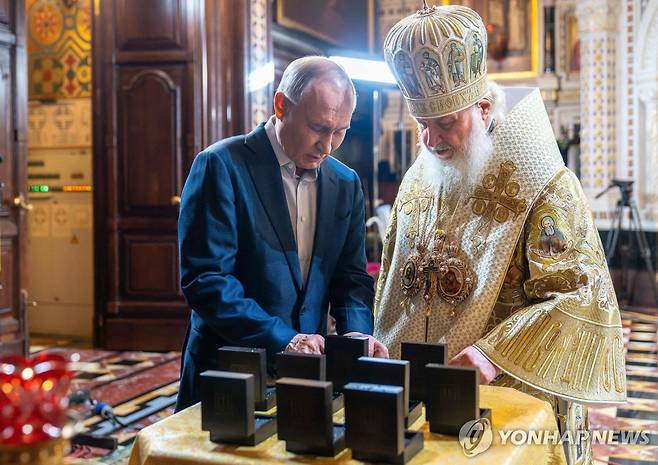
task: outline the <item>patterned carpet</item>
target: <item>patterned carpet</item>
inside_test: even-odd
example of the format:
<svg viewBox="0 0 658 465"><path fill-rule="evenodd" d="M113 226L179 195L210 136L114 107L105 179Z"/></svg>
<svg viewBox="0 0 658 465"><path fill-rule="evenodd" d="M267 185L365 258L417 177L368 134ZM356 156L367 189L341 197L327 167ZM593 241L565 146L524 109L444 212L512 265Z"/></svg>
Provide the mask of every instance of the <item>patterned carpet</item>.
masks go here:
<svg viewBox="0 0 658 465"><path fill-rule="evenodd" d="M596 464L623 465L658 465L658 381L657 344L658 316L626 311L622 315L625 341L627 349L626 358L628 404L617 407L590 409L590 425L592 429L606 430L610 429L626 431L647 431L650 442L648 445L594 445L593 451Z"/></svg>
<svg viewBox="0 0 658 465"><path fill-rule="evenodd" d="M180 353L119 352L87 349L57 348L74 359L73 368L77 373L73 385L73 390L90 389L92 399L111 404L123 427L114 425L109 421L91 413L89 408L79 409L83 420L82 424L88 432L100 435L108 435L117 439L119 446L115 451L84 446L74 446L65 463L79 465L106 464L123 465L127 463L130 450L134 437L139 430L172 414L177 393L180 364ZM610 429L649 432L650 445L594 445L594 456L596 465L658 465L658 353L657 348L658 316L628 311L623 313L624 336L627 349L627 382L629 402L623 406L590 409L590 424L593 429L606 430ZM47 348L42 345L32 347L34 353Z"/></svg>
<svg viewBox="0 0 658 465"><path fill-rule="evenodd" d="M77 372L72 385L72 393L81 389L89 389L91 399L111 405L116 416L123 426L116 425L108 420L93 414L90 406L76 408L83 420L80 424L87 433L102 436L110 436L117 439L119 446L115 451L95 447L74 445L65 463L78 465L105 464L127 464L131 445L138 431L172 414L174 409L178 387L180 364L180 352L158 353L136 352L122 352L86 349L55 348L74 361L71 368ZM47 347L32 345L32 352L37 353Z"/></svg>

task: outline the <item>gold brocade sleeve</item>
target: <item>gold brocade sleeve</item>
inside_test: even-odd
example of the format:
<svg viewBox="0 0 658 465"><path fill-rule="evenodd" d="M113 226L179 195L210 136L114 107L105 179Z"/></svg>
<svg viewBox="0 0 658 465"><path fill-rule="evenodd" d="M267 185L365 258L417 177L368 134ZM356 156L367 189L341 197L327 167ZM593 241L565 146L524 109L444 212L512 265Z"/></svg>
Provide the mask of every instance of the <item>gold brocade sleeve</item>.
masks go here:
<svg viewBox="0 0 658 465"><path fill-rule="evenodd" d="M508 374L529 385L560 397L580 402L623 402L626 398L624 348L619 310L600 239L580 183L572 173L563 168L550 182L535 202L525 225L523 241L527 268L523 285L526 302L475 344L490 360Z"/></svg>
<svg viewBox="0 0 658 465"><path fill-rule="evenodd" d="M383 245L380 271L378 277L376 289L376 293L374 303L374 318L376 319L379 313L379 309L384 286L390 269L391 262L395 249L397 229L397 196L391 209L391 216L387 228Z"/></svg>

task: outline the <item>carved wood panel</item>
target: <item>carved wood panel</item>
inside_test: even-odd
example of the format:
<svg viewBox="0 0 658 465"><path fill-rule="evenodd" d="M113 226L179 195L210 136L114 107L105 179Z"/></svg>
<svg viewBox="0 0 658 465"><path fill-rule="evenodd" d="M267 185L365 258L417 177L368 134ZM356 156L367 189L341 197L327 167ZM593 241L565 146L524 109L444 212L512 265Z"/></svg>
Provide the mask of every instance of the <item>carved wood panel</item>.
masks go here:
<svg viewBox="0 0 658 465"><path fill-rule="evenodd" d="M14 237L6 237L2 242L0 256L1 263L0 278L2 285L0 289L0 313L9 316L10 310L16 306L16 296L13 291L15 286L14 272L15 268L15 261L14 257L15 251Z"/></svg>
<svg viewBox="0 0 658 465"><path fill-rule="evenodd" d="M117 318L108 321L105 329L107 342L104 347L111 350L141 350L148 351L181 350L181 346L185 336L186 326L181 324L181 320L175 319L124 318Z"/></svg>
<svg viewBox="0 0 658 465"><path fill-rule="evenodd" d="M122 51L135 50L185 49L183 30L184 14L182 0L115 0L116 11L115 18L117 48Z"/></svg>
<svg viewBox="0 0 658 465"><path fill-rule="evenodd" d="M13 85L13 76L12 69L11 50L9 46L2 46L0 43L0 184L0 195L2 196L1 203L6 206L10 204L12 192L14 192L14 181L12 172L14 163L13 117L13 103L12 99ZM6 207L0 210L0 216L7 216L10 212Z"/></svg>
<svg viewBox="0 0 658 465"><path fill-rule="evenodd" d="M178 273L177 240L175 235L165 236L124 234L123 239L124 261L122 267L122 277L124 298L146 298L153 299L157 297L166 300L180 298Z"/></svg>
<svg viewBox="0 0 658 465"><path fill-rule="evenodd" d="M168 69L147 69L122 71L123 84L119 93L119 154L120 164L117 178L121 186L122 202L122 214L128 215L143 214L147 215L160 213L175 215L176 209L171 200L173 196L179 195L181 188L182 137L181 128L182 119L181 96L182 66Z"/></svg>

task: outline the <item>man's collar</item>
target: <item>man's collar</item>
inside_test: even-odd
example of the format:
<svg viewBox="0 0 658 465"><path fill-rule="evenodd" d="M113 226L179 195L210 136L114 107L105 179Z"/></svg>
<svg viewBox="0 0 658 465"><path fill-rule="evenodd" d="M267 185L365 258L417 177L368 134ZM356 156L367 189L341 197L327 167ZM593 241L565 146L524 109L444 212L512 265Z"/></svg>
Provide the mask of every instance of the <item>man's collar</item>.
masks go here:
<svg viewBox="0 0 658 465"><path fill-rule="evenodd" d="M271 144L276 157L279 163L280 167L285 167L295 175L296 165L286 154L277 136L275 128L275 122L276 118L273 114L265 124L264 128ZM313 181L317 180L319 168L311 170L305 170L302 176L305 180Z"/></svg>
<svg viewBox="0 0 658 465"><path fill-rule="evenodd" d="M286 154L277 136L274 124L276 116L272 115L265 124L264 128L269 139L275 154L280 166L284 166L290 164L294 164L290 158Z"/></svg>

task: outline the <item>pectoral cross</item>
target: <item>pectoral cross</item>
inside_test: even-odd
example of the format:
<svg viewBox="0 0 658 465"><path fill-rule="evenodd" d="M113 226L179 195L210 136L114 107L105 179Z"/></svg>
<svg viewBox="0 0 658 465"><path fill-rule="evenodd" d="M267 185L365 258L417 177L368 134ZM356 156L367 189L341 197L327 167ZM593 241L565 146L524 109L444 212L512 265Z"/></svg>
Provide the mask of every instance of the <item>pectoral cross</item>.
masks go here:
<svg viewBox="0 0 658 465"><path fill-rule="evenodd" d="M423 290L423 296L425 300L429 300L431 297L431 291L434 283L438 274L440 267L440 259L436 254L432 254L424 260L422 264L422 272L424 277Z"/></svg>
<svg viewBox="0 0 658 465"><path fill-rule="evenodd" d="M519 183L509 180L517 168L512 161L507 161L500 164L500 169L498 175L488 174L483 178L482 186L478 186L469 200L473 199L472 209L473 213L481 217L472 240L478 248L485 243L493 224L493 220L501 224L507 221L512 213L514 220L526 210L526 200L515 198L520 190Z"/></svg>

